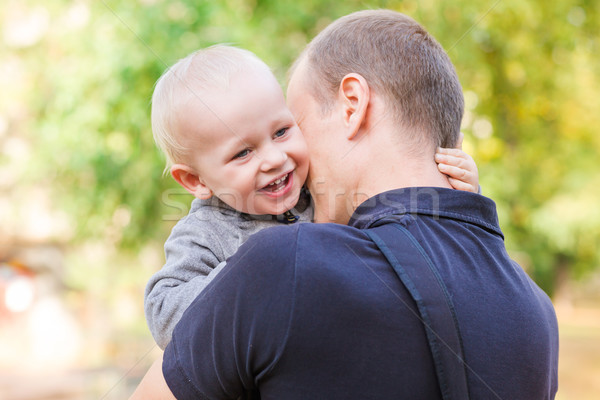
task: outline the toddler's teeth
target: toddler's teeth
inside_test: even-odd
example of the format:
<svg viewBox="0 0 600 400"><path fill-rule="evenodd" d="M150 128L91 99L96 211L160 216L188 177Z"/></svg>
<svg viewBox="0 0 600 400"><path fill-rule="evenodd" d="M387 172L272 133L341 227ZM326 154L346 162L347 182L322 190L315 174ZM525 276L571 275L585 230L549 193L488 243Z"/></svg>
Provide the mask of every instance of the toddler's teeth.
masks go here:
<svg viewBox="0 0 600 400"><path fill-rule="evenodd" d="M286 175L279 179L273 182L271 185L277 185L284 181L287 177L288 176L286 173Z"/></svg>
<svg viewBox="0 0 600 400"><path fill-rule="evenodd" d="M286 181L286 180L289 176L289 174L287 174L281 178L278 179L266 186L269 187L277 186L279 185Z"/></svg>

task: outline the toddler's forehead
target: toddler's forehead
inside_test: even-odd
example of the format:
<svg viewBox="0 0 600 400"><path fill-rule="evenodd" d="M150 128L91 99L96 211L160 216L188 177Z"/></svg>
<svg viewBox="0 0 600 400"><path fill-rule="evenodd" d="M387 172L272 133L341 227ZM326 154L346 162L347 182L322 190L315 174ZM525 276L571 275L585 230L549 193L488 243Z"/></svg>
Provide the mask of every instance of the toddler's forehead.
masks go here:
<svg viewBox="0 0 600 400"><path fill-rule="evenodd" d="M204 142L211 142L222 136L224 131L230 130L235 124L239 130L240 118L251 124L255 118L261 119L260 113L256 112L248 116L248 108L255 108L258 97L279 99L286 108L282 90L274 75L266 65L250 62L235 71L229 71L228 79L215 81L209 84L192 84L186 85L177 114L178 133L181 139L187 142L200 140ZM273 111L268 104L263 104L264 108L263 115L268 117Z"/></svg>
<svg viewBox="0 0 600 400"><path fill-rule="evenodd" d="M199 140L209 140L214 133L209 129L205 129L208 119L213 118L214 110L214 106L210 104L213 93L217 93L223 89L201 87L189 85L185 88L185 92L181 93L174 110L174 120L175 126L174 132L178 140L186 144L186 147L190 148L190 142L195 142Z"/></svg>

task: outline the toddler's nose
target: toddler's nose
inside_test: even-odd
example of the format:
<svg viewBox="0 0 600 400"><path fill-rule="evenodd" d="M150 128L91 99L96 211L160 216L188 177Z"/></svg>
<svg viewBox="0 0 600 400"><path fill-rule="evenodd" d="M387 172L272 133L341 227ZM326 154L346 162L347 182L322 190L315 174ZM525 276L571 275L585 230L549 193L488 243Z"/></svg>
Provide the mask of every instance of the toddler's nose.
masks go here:
<svg viewBox="0 0 600 400"><path fill-rule="evenodd" d="M279 149L275 146L271 146L267 151L263 152L262 157L261 171L265 172L280 168L284 165L288 158L287 153Z"/></svg>

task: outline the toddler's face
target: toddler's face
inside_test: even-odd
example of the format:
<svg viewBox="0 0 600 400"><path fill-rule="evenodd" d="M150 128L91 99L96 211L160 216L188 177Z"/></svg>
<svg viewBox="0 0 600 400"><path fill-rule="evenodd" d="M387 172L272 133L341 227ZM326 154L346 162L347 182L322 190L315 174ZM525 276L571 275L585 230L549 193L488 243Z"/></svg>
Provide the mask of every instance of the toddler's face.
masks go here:
<svg viewBox="0 0 600 400"><path fill-rule="evenodd" d="M307 147L303 136L286 104L281 88L272 74L267 69L249 73L245 71L232 78L229 89L220 91L212 90L205 98L209 109L196 98L187 105L186 118L178 124L187 132L188 142L193 150L192 167L197 171L201 181L217 196L228 205L242 212L253 214L280 214L294 207L307 176L309 163Z"/></svg>

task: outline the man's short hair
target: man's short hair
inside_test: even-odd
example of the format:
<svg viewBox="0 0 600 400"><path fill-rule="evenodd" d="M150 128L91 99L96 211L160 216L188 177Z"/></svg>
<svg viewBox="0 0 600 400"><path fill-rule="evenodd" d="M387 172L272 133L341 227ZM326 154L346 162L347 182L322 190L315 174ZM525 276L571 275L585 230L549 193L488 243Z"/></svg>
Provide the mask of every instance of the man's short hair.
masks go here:
<svg viewBox="0 0 600 400"><path fill-rule="evenodd" d="M210 112L210 102L205 90L217 88L228 91L231 77L236 73L248 69L249 64L269 69L263 61L250 51L226 45L215 45L195 52L180 60L166 70L156 83L152 98L152 106L151 115L153 136L157 145L166 156L166 169L176 163L181 161L188 151L176 131L177 119L182 112L181 108L193 97L205 104Z"/></svg>
<svg viewBox="0 0 600 400"><path fill-rule="evenodd" d="M435 146L454 147L458 138L464 107L462 89L453 65L440 44L420 25L408 16L389 10L368 10L354 13L336 20L313 39L299 60L306 58L309 76L314 76L312 91L326 111L332 104L342 79L347 73L360 73L374 90L384 96L397 122L406 128L429 135Z"/></svg>

